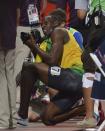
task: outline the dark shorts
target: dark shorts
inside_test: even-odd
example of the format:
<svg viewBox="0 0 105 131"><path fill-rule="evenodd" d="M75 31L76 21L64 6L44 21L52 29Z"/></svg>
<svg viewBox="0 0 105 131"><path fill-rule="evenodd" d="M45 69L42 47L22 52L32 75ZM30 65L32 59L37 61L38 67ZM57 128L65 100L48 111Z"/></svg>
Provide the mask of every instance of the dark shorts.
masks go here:
<svg viewBox="0 0 105 131"><path fill-rule="evenodd" d="M100 81L94 80L92 91L92 98L96 99L105 100L105 78L101 73L101 77Z"/></svg>
<svg viewBox="0 0 105 131"><path fill-rule="evenodd" d="M52 102L58 107L59 107L62 113L66 112L71 110L75 103L77 103L78 100L81 99L81 95L77 95L73 97L68 96L66 93L60 93L62 92L59 93L51 99L51 103Z"/></svg>
<svg viewBox="0 0 105 131"><path fill-rule="evenodd" d="M75 72L70 69L65 69L57 67L51 67L49 68L48 81L48 86L58 90L59 92L59 94L58 94L51 100L63 111L70 109L77 101L78 100L82 97L82 75L79 74Z"/></svg>

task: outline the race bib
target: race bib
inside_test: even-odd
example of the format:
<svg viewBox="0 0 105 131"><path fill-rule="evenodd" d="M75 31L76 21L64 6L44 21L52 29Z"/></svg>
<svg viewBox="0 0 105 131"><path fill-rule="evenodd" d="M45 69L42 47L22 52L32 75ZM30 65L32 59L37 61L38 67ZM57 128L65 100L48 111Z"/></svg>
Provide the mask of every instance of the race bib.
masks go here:
<svg viewBox="0 0 105 131"><path fill-rule="evenodd" d="M61 68L59 67L53 66L55 67L51 67L50 74L51 72L51 75L59 76L61 72Z"/></svg>

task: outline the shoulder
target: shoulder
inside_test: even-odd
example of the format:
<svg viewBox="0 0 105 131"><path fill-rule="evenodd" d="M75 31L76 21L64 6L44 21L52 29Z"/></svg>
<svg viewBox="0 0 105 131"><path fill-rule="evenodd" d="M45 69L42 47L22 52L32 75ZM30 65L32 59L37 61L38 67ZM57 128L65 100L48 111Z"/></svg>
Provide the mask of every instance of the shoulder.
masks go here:
<svg viewBox="0 0 105 131"><path fill-rule="evenodd" d="M66 42L70 40L69 30L68 30L64 28L56 28L53 33L52 36L52 38L60 41L61 43L61 41L65 43Z"/></svg>
<svg viewBox="0 0 105 131"><path fill-rule="evenodd" d="M59 28L59 27L55 29L54 28L53 34L58 35L64 36L66 34L67 35L68 34L68 30L64 28Z"/></svg>

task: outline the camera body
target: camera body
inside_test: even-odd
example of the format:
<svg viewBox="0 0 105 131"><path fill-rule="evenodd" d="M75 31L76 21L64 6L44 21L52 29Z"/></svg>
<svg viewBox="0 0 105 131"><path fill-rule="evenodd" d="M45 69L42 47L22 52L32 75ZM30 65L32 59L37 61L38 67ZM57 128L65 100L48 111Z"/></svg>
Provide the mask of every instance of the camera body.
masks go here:
<svg viewBox="0 0 105 131"><path fill-rule="evenodd" d="M94 9L92 14L89 14L87 15L85 24L87 28L91 27L92 24L94 24L96 28L100 28L102 25L102 21L103 23L102 18L102 10L99 8L98 10Z"/></svg>
<svg viewBox="0 0 105 131"><path fill-rule="evenodd" d="M34 28L31 32L31 33L35 40L38 45L41 41L42 39L42 38L39 30L35 29ZM20 35L22 42L23 40L24 45L26 41L30 39L30 33L22 32L21 33L21 37Z"/></svg>

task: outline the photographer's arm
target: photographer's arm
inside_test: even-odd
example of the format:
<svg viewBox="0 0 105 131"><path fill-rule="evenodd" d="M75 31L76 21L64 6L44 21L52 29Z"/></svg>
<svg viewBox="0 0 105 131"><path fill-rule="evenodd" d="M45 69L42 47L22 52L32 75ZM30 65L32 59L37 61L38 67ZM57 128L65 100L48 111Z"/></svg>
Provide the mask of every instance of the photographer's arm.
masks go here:
<svg viewBox="0 0 105 131"><path fill-rule="evenodd" d="M20 22L20 8L17 8L17 26L19 26Z"/></svg>
<svg viewBox="0 0 105 131"><path fill-rule="evenodd" d="M41 0L41 8L40 15L43 15L47 6L47 0Z"/></svg>

